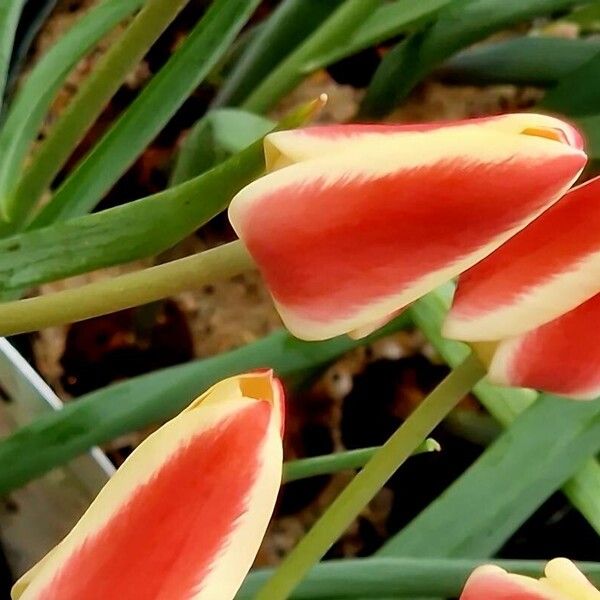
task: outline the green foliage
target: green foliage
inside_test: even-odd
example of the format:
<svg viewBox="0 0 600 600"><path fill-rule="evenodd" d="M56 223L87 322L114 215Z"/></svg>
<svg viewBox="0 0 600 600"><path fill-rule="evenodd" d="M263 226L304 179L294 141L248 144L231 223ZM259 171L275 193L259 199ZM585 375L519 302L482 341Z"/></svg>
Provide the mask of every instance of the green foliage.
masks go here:
<svg viewBox="0 0 600 600"><path fill-rule="evenodd" d="M464 49L498 31L539 16L557 16L578 23L587 33L598 30L598 1L572 11L578 0L327 0L283 0L264 22L254 23L241 35L260 0L215 0L172 57L94 147L67 176L45 208L32 217L33 207L125 76L184 5L187 0L105 0L92 9L40 59L4 111L0 136L0 207L7 222L0 224L0 294L7 298L37 284L157 254L178 242L226 208L231 197L265 169L261 138L274 123L254 113L265 113L309 74L364 49L403 36L383 60L362 102L362 118L382 116L404 100L417 83L434 70L448 81L482 84L497 83L533 84L549 88L540 108L573 118L586 133L591 158L600 159L600 45L597 40L521 37ZM600 529L600 414L600 402L576 403L523 390L501 389L481 381L473 391L505 431L456 482L386 545L375 559L326 563L314 569L293 598L354 598L387 594L456 596L468 573L482 557L492 556L549 495L560 488L596 531ZM0 492L6 493L97 445L172 416L212 383L241 371L270 365L282 378L303 378L360 343L344 337L317 343L302 342L281 331L237 350L128 380L90 394L0 440ZM195 89L214 73L227 76L211 106L189 133L174 162L170 190L87 216ZM107 32L144 6L95 70L24 171L25 161L54 97L73 67ZM438 331L452 290L450 286L427 296L370 340L416 323L452 368L460 364L470 352L465 345L443 339ZM286 465L286 480L365 465L376 449L363 450L299 461ZM15 30L24 0L15 0L0 7L0 98L4 92L13 46ZM271 572L252 574L240 598L260 588ZM540 563L515 562L506 567L525 573L539 573ZM306 112L284 125L294 127L311 112ZM599 565L586 565L598 579Z"/></svg>
<svg viewBox="0 0 600 600"><path fill-rule="evenodd" d="M31 164L17 186L14 193L0 198L3 213L18 227L25 221L30 211L42 193L51 183L54 177L125 78L182 8L187 0L148 0L143 8L116 42L100 60L93 72L82 84L75 97L62 113L37 151Z"/></svg>
<svg viewBox="0 0 600 600"><path fill-rule="evenodd" d="M581 403L571 402L545 394L518 417L499 439L490 446L478 460L436 500L377 553L382 556L424 557L434 555L440 557L473 557L492 556L516 530L543 502L592 457L600 451L600 402Z"/></svg>
<svg viewBox="0 0 600 600"><path fill-rule="evenodd" d="M259 83L268 76L273 69L330 16L332 12L342 4L343 0L283 0L270 16L246 48L220 89L213 103L214 107L227 105L234 106L241 104Z"/></svg>
<svg viewBox="0 0 600 600"><path fill-rule="evenodd" d="M56 193L52 201L42 210L33 223L32 227L40 227L56 220L79 216L91 210L104 194L158 133L184 101L209 72L212 67L225 52L260 0L216 0L186 40L161 70L144 89L136 100L75 169ZM24 193L29 193L26 186Z"/></svg>
<svg viewBox="0 0 600 600"><path fill-rule="evenodd" d="M107 210L19 234L0 240L0 294L9 294L45 282L157 254L181 240L224 209L234 194L261 174L264 168L263 144L259 141L213 169L187 182L154 195Z"/></svg>
<svg viewBox="0 0 600 600"><path fill-rule="evenodd" d="M161 421L175 415L203 391L223 378L242 372L269 366L281 377L305 372L330 361L361 344L406 327L408 320L407 316L401 316L366 340L357 341L342 337L323 342L304 342L294 338L284 331L280 331L244 347L216 356L134 378L86 395L67 405L61 410L37 419L0 442L0 494L19 486L97 445L107 442L121 435Z"/></svg>
<svg viewBox="0 0 600 600"><path fill-rule="evenodd" d="M563 77L556 86L546 93L540 105L547 110L579 118L594 115L600 113L600 49L591 58L576 69Z"/></svg>
<svg viewBox="0 0 600 600"><path fill-rule="evenodd" d="M5 91L9 70L16 30L21 13L26 0L10 0L9 2L5 2L0 5L0 105L1 107Z"/></svg>
<svg viewBox="0 0 600 600"><path fill-rule="evenodd" d="M468 352L466 345L455 341L444 339L440 332L445 315L449 307L454 286L449 284L420 299L411 309L411 314L415 322L448 364L452 367L458 366ZM521 413L533 405L539 394L530 390L498 387L490 384L484 380L476 385L473 391L483 405L496 420L504 427L509 427ZM572 503L584 516L593 527L600 533L600 462L595 458L591 458L572 477L562 489Z"/></svg>
<svg viewBox="0 0 600 600"><path fill-rule="evenodd" d="M368 595L389 598L411 598L434 594L446 597L458 597L469 574L479 565L487 563L482 559L410 558L379 558L332 560L325 561L313 568L307 577L291 595L291 600L321 600L362 598ZM501 560L493 562L510 572L535 577L542 576L545 563L540 561ZM274 571L271 569L261 569L250 573L235 600L249 600ZM600 563L577 563L579 567L595 585L600 585Z"/></svg>
<svg viewBox="0 0 600 600"><path fill-rule="evenodd" d="M64 34L39 60L10 104L6 118L0 130L0 198L7 198L13 190L22 171L24 159L42 124L49 107L57 92L76 63L111 29L143 4L143 0L106 0L93 8L73 27ZM0 206L5 204L7 201L0 201Z"/></svg>
<svg viewBox="0 0 600 600"><path fill-rule="evenodd" d="M521 85L551 86L580 67L600 52L600 39L574 39L551 37L525 36L494 43L480 45L461 52L442 65L436 73L449 82L482 85L507 83Z"/></svg>
<svg viewBox="0 0 600 600"><path fill-rule="evenodd" d="M234 109L216 109L209 112L201 119L196 124L188 134L179 151L177 159L172 170L170 185L177 185L201 174L257 140L273 129L275 124L266 118L245 111Z"/></svg>
<svg viewBox="0 0 600 600"><path fill-rule="evenodd" d="M497 31L526 20L574 5L577 0L506 0L502 2L495 0L456 0L446 5L437 15L437 20L429 27L412 35L386 55L373 79L362 104L361 111L363 117L375 117L384 115L404 99L417 83L454 53L480 40Z"/></svg>

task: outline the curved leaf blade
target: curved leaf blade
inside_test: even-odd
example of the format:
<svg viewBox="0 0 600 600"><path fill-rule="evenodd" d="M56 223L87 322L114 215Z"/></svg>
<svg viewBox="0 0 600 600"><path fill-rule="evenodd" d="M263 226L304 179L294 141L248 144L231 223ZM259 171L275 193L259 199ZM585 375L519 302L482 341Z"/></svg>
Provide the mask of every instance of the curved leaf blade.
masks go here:
<svg viewBox="0 0 600 600"><path fill-rule="evenodd" d="M39 129L56 93L75 64L109 31L125 18L139 8L145 0L105 0L103 3L93 8L55 43L45 55L40 59L11 103L6 119L0 132L0 198L5 198L16 184L27 152Z"/></svg>
<svg viewBox="0 0 600 600"><path fill-rule="evenodd" d="M26 0L11 0L0 5L0 106L2 105L5 93L5 89L8 79L9 68L13 51L13 46L18 23Z"/></svg>
<svg viewBox="0 0 600 600"><path fill-rule="evenodd" d="M357 341L344 336L323 342L302 342L282 330L249 345L217 356L162 370L122 382L84 396L66 405L63 409L40 418L0 441L0 494L13 489L84 452L89 448L106 442L123 434L163 420L177 413L202 391L223 378L245 371L268 366L274 369L278 376L284 377L305 371L332 360L346 351L408 326L409 320L406 315L402 315L368 338Z"/></svg>
<svg viewBox="0 0 600 600"><path fill-rule="evenodd" d="M30 165L19 180L13 193L1 198L3 210L14 229L21 228L35 204L88 130L131 70L182 9L187 0L147 0L145 5L115 42L101 58L90 75L83 82L73 99L57 119L47 136L33 155Z"/></svg>
<svg viewBox="0 0 600 600"><path fill-rule="evenodd" d="M597 114L600 110L600 50L598 50L593 57L578 68L561 79L557 86L548 91L539 105L547 110L561 113L573 117L585 117Z"/></svg>
<svg viewBox="0 0 600 600"><path fill-rule="evenodd" d="M454 83L485 85L494 84L508 84L550 86L580 67L600 51L600 41L595 39L569 39L565 38L524 36L500 42L478 46L460 53L442 65L435 73L445 80Z"/></svg>
<svg viewBox="0 0 600 600"><path fill-rule="evenodd" d="M253 39L231 71L213 102L212 107L229 106L236 106L242 103L252 91L273 69L326 19L344 0L329 0L325 3L321 0L284 0L273 12Z"/></svg>
<svg viewBox="0 0 600 600"><path fill-rule="evenodd" d="M187 39L140 95L86 157L79 164L32 223L33 228L44 226L56 220L66 220L89 212L106 192L135 160L147 145L158 133L193 90L197 87L217 61L226 51L260 0L216 0Z"/></svg>
<svg viewBox="0 0 600 600"><path fill-rule="evenodd" d="M476 567L491 561L482 559L408 558L373 558L334 560L327 560L314 567L306 578L291 595L291 600L322 600L359 598L372 594L377 594L379 598L397 598L399 594L407 598L421 597L434 594L446 597L458 597L468 577ZM493 563L508 571L537 578L543 575L545 561L510 560L494 559ZM235 600L244 600L252 598L273 572L272 568L251 571ZM585 563L577 562L578 566L596 585L600 584L600 563Z"/></svg>
<svg viewBox="0 0 600 600"><path fill-rule="evenodd" d="M417 83L452 54L497 31L523 21L574 5L578 0L530 0L526 3L519 0L507 0L500 3L495 0L455 0L439 11L436 22L424 30L415 33L387 54L374 76L361 107L361 116L366 117L375 117L384 115L405 99Z"/></svg>
<svg viewBox="0 0 600 600"><path fill-rule="evenodd" d="M413 29L422 27L434 20L440 9L452 0L422 0L417 3L412 0L395 0L394 2L386 3L380 6L368 16L363 25L351 35L348 41L315 58L304 67L304 72L308 73L317 70L369 47L383 42L401 34L410 33Z"/></svg>

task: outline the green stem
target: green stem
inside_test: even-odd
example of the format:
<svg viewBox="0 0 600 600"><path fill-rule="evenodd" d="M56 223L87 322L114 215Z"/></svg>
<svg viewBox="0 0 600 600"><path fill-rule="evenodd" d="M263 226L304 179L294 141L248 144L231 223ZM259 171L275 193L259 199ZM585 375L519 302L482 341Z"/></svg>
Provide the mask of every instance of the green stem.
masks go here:
<svg viewBox="0 0 600 600"><path fill-rule="evenodd" d="M0 336L6 336L85 319L136 306L168 297L179 292L196 288L206 283L240 274L254 267L254 263L239 240L202 253L132 273L44 296L0 304Z"/></svg>
<svg viewBox="0 0 600 600"><path fill-rule="evenodd" d="M543 576L547 561L461 558L376 558L333 560L324 561L314 567L293 594L295 600L355 599L369 597L403 599L430 597L458 597L468 577L476 567L486 564L494 564L510 572L537 578ZM235 600L248 600L273 573L273 568L251 570ZM578 562L577 565L595 585L600 584L600 563Z"/></svg>
<svg viewBox="0 0 600 600"><path fill-rule="evenodd" d="M300 582L313 565L318 562L393 474L442 420L485 374L485 368L474 354L470 355L438 385L373 457L336 499L308 533L282 563L273 576L257 594L254 600L284 600Z"/></svg>
<svg viewBox="0 0 600 600"><path fill-rule="evenodd" d="M284 464L283 479L284 483L321 475L336 473L340 471L362 468L381 447L369 447L330 454L289 461ZM416 455L441 450L439 443L431 438L428 438L413 451L412 455Z"/></svg>
<svg viewBox="0 0 600 600"><path fill-rule="evenodd" d="M97 118L130 71L136 66L150 47L189 0L148 0L147 4L138 14L123 34L101 59L90 76L85 81L67 109L63 113L50 131L48 136L34 156L32 163L19 182L7 205L7 217L18 226L22 223L43 192L51 183L53 179L91 125Z"/></svg>
<svg viewBox="0 0 600 600"><path fill-rule="evenodd" d="M318 56L323 53L327 53L347 41L354 31L360 27L371 14L381 4L380 0L348 0L339 8L303 43L276 67L248 97L242 105L244 109L258 113L266 112L282 97L291 90L307 75L306 68Z"/></svg>

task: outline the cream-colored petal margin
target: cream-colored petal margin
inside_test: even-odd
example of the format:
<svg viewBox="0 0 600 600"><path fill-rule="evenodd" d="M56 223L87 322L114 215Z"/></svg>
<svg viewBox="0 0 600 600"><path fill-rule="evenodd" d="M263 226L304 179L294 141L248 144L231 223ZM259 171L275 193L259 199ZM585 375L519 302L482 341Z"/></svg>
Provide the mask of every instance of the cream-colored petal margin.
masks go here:
<svg viewBox="0 0 600 600"><path fill-rule="evenodd" d="M355 126L346 128L342 125L331 129L331 134L322 134L322 128L318 127L273 132L265 137L264 143L267 171L271 172L296 163L320 157L325 157L350 150L361 152L363 148L377 147L381 142L410 146L415 139L440 135L457 135L457 128L461 129L459 136L472 130L479 130L485 133L499 132L512 135L519 134L527 130L544 129L557 130L562 132L566 141L573 147L581 147L580 136L574 128L565 122L550 116L532 113L516 113L481 119L476 119L440 124L440 129L418 130L419 126L400 126L382 131L369 130L368 126L362 131Z"/></svg>
<svg viewBox="0 0 600 600"><path fill-rule="evenodd" d="M443 335L448 338L466 341L487 341L516 336L532 330L570 311L600 292L600 252L596 252L583 259L575 268L556 274L549 280L517 298L511 303L473 318L462 318L460 314L449 313L443 327Z"/></svg>
<svg viewBox="0 0 600 600"><path fill-rule="evenodd" d="M234 598L252 565L260 546L275 506L276 500L281 483L282 475L283 453L280 432L280 424L276 418L272 418L267 436L261 452L261 461L254 484L248 493L245 512L236 522L233 530L223 545L220 553L215 557L212 569L192 596L193 600L230 600Z"/></svg>
<svg viewBox="0 0 600 600"><path fill-rule="evenodd" d="M86 512L65 539L15 584L12 591L12 599L28 600L36 598L38 593L49 583L60 568L85 540L99 531L135 492L137 488L145 483L189 440L203 431L210 430L226 419L253 404L257 399L243 396L244 378L272 380L272 373L266 372L230 378L215 385L181 413L144 440L128 458L99 493ZM271 465L271 461L266 461L258 480L257 494L265 501L265 494L279 487L281 465ZM270 435L266 443L277 458L277 443L281 445L279 430L281 426L281 416L278 403L269 425ZM276 442L272 441L271 429L277 431ZM271 397L280 401L278 388Z"/></svg>
<svg viewBox="0 0 600 600"><path fill-rule="evenodd" d="M569 559L562 558L557 558L548 562L545 569L546 580L552 587L566 596L571 600L600 600L600 593Z"/></svg>

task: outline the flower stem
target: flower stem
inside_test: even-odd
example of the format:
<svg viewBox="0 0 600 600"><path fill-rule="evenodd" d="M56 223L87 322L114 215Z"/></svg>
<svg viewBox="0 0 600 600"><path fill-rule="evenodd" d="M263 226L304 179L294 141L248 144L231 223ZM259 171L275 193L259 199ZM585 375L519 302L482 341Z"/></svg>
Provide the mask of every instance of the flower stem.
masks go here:
<svg viewBox="0 0 600 600"><path fill-rule="evenodd" d="M165 298L182 291L193 289L210 282L234 276L253 268L255 264L239 240L198 254L132 273L43 296L0 304L0 336L6 336L85 319L132 307Z"/></svg>
<svg viewBox="0 0 600 600"><path fill-rule="evenodd" d="M485 368L474 354L470 355L438 385L364 467L341 493L298 545L285 559L275 573L255 596L255 600L285 600L314 564L318 562L393 474L442 420L485 374Z"/></svg>
<svg viewBox="0 0 600 600"><path fill-rule="evenodd" d="M284 464L283 479L284 483L321 475L337 473L341 471L362 468L374 455L381 447L370 447L351 450L289 461ZM438 442L428 437L413 451L412 456L424 453L440 451L441 447Z"/></svg>

